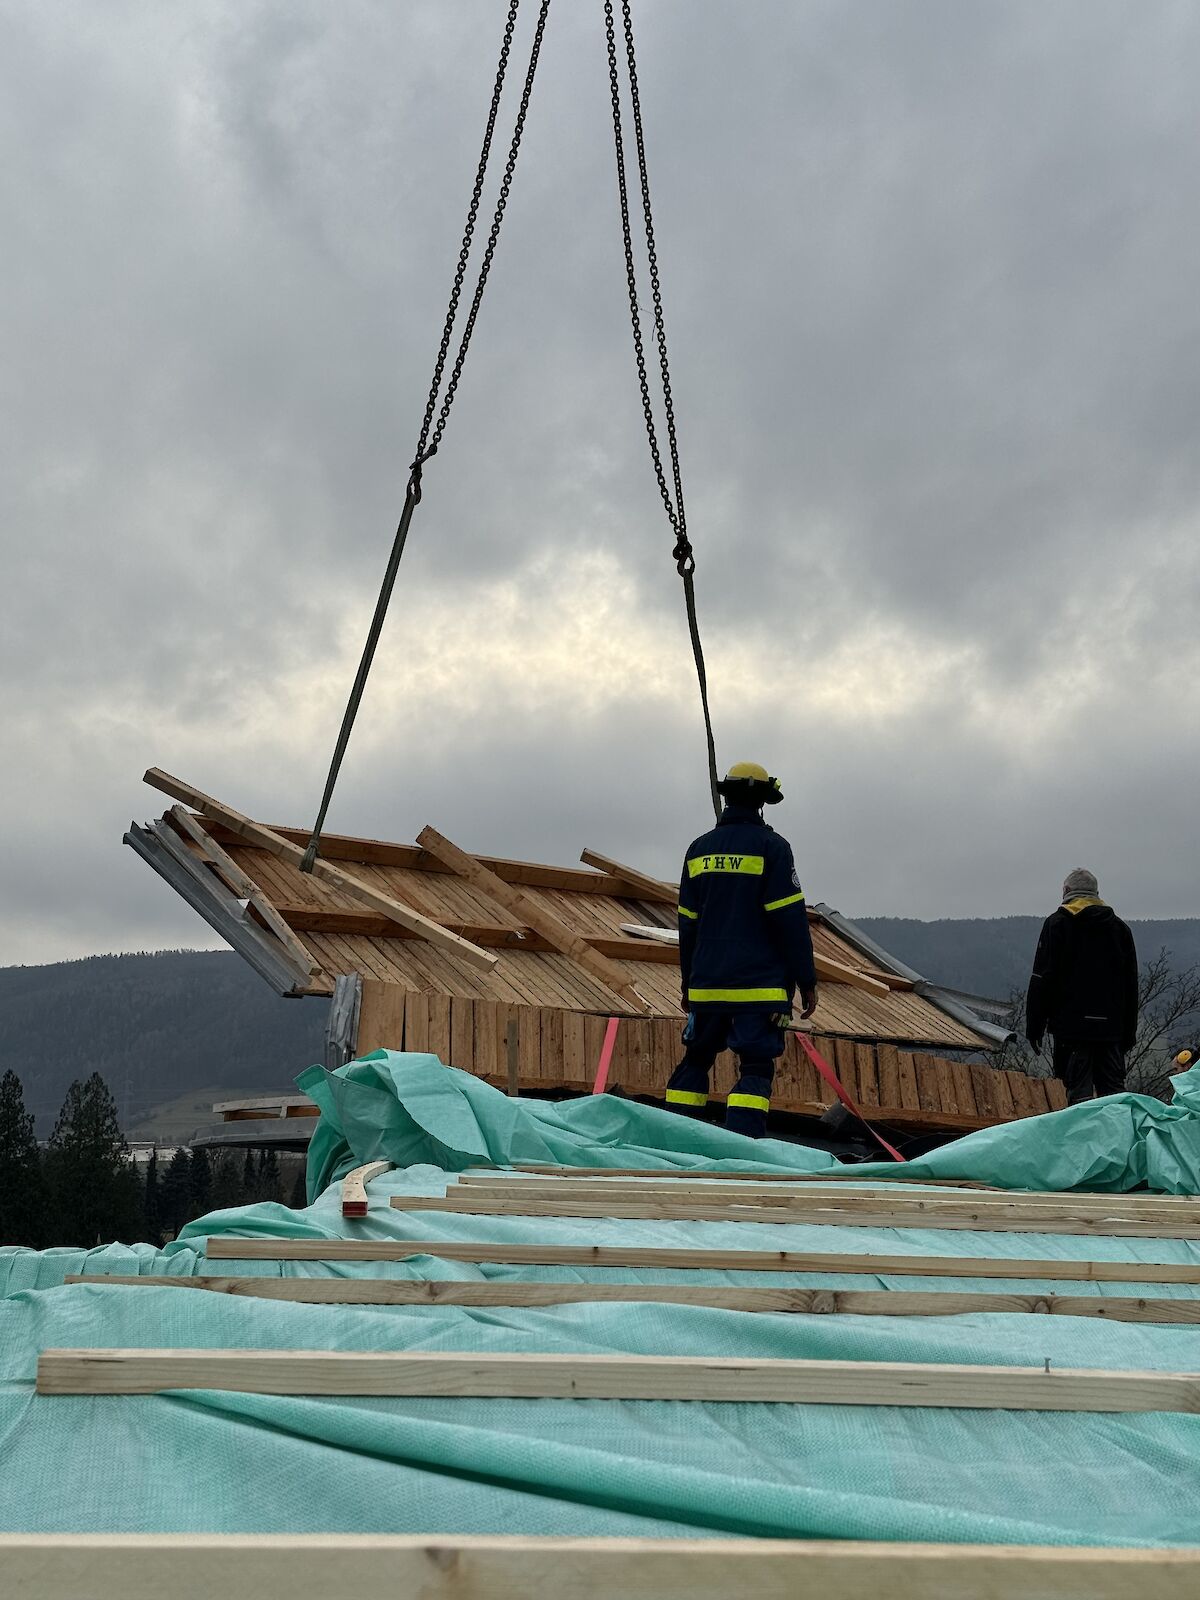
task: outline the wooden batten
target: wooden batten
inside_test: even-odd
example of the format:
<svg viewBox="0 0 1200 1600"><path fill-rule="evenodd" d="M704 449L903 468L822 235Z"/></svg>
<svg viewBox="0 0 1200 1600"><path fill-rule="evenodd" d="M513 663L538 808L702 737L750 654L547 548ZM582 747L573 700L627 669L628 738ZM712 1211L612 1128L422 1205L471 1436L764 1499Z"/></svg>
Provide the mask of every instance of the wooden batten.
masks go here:
<svg viewBox="0 0 1200 1600"><path fill-rule="evenodd" d="M430 1600L523 1600L543 1595L585 1600L719 1600L746 1593L758 1600L796 1600L800 1595L830 1595L842 1600L962 1600L1188 1600L1200 1590L1200 1550L1055 1547L739 1538L588 1538L456 1535L430 1530L413 1536L340 1534L0 1534L0 1560L9 1594L49 1600L209 1600L219 1595L331 1600L376 1596Z"/></svg>

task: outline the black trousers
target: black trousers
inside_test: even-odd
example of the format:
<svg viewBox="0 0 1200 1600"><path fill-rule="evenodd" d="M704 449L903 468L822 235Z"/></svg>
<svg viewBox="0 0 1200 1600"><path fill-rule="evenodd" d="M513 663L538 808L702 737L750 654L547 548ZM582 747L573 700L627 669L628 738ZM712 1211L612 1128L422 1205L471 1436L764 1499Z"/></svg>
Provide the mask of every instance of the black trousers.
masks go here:
<svg viewBox="0 0 1200 1600"><path fill-rule="evenodd" d="M1069 1106L1089 1099L1123 1092L1125 1088L1125 1055L1116 1041L1074 1041L1055 1038L1053 1052L1054 1073L1064 1082Z"/></svg>
<svg viewBox="0 0 1200 1600"><path fill-rule="evenodd" d="M666 1097L669 1109L700 1117L708 1099L709 1076L718 1054L729 1047L739 1059L740 1075L727 1101L725 1128L757 1138L765 1135L776 1059L783 1053L787 1036L777 1019L780 1014L778 1005L771 1009L743 1008L691 1011L683 1035L686 1055L669 1080Z"/></svg>

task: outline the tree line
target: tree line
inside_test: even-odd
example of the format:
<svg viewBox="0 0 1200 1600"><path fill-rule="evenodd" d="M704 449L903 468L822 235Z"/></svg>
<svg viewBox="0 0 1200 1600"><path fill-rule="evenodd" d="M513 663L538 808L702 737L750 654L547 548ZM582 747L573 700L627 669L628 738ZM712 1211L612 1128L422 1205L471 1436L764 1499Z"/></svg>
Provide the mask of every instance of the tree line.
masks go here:
<svg viewBox="0 0 1200 1600"><path fill-rule="evenodd" d="M284 1201L285 1180L276 1150L221 1151L213 1160L206 1149L178 1149L161 1165L155 1150L141 1172L121 1132L116 1104L107 1083L99 1073L71 1083L45 1149L38 1146L33 1115L26 1109L21 1079L10 1069L0 1077L0 1245L92 1247L110 1242L163 1244L188 1222L215 1210L264 1201ZM302 1167L291 1185L288 1204L299 1207L306 1205Z"/></svg>

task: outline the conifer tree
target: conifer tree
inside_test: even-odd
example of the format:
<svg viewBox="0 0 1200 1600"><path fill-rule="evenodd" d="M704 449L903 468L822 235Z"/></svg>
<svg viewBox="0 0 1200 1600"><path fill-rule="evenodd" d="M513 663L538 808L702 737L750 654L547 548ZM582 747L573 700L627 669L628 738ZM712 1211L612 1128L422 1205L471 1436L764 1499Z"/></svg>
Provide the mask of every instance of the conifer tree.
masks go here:
<svg viewBox="0 0 1200 1600"><path fill-rule="evenodd" d="M251 1204L256 1202L258 1198L258 1165L253 1147L247 1147L242 1171L241 1204Z"/></svg>
<svg viewBox="0 0 1200 1600"><path fill-rule="evenodd" d="M234 1155L229 1149L221 1151L213 1164L212 1179L211 1209L218 1210L236 1207L243 1202L243 1183Z"/></svg>
<svg viewBox="0 0 1200 1600"><path fill-rule="evenodd" d="M212 1170L207 1150L202 1147L192 1149L190 1159L190 1180L188 1220L193 1220L202 1216L212 1209Z"/></svg>
<svg viewBox="0 0 1200 1600"><path fill-rule="evenodd" d="M262 1158L259 1171L258 1196L261 1201L281 1202L281 1180L277 1153L274 1147L269 1147Z"/></svg>
<svg viewBox="0 0 1200 1600"><path fill-rule="evenodd" d="M143 1208L146 1225L147 1241L158 1245L161 1241L157 1147L152 1149L146 1170L143 1195Z"/></svg>
<svg viewBox="0 0 1200 1600"><path fill-rule="evenodd" d="M174 1238L189 1219L191 1191L191 1164L188 1150L182 1147L175 1150L158 1185L160 1222L164 1234Z"/></svg>
<svg viewBox="0 0 1200 1600"><path fill-rule="evenodd" d="M47 1234L47 1194L32 1116L25 1108L21 1080L9 1069L0 1080L0 1245L22 1245L38 1247L45 1243Z"/></svg>
<svg viewBox="0 0 1200 1600"><path fill-rule="evenodd" d="M50 1192L50 1230L53 1243L89 1247L113 1241L136 1242L144 1232L141 1187L120 1128L116 1104L104 1079L96 1072L86 1080L71 1083L48 1144L45 1169Z"/></svg>

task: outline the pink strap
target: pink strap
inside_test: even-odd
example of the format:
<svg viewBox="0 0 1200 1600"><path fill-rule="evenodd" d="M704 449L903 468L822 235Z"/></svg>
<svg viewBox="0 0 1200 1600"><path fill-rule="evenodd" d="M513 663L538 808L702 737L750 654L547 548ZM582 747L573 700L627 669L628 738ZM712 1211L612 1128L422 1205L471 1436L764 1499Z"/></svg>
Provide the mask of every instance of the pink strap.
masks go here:
<svg viewBox="0 0 1200 1600"><path fill-rule="evenodd" d="M795 1032L800 1045L819 1074L833 1090L843 1105L864 1125L874 1138L895 1161L902 1162L906 1160L870 1124L806 1034Z"/></svg>
<svg viewBox="0 0 1200 1600"><path fill-rule="evenodd" d="M601 1094L605 1092L609 1070L614 1049L619 1021L618 1017L614 1016L609 1018L607 1025L592 1093Z"/></svg>

